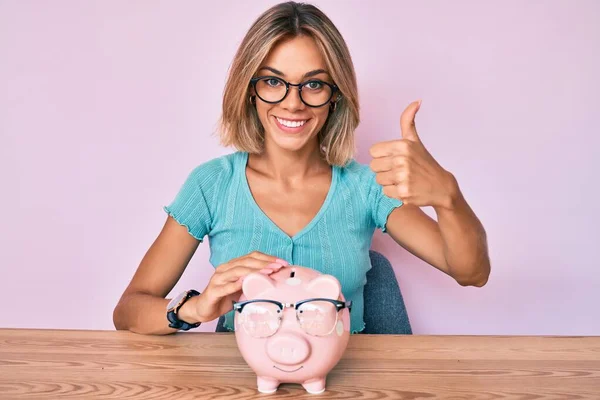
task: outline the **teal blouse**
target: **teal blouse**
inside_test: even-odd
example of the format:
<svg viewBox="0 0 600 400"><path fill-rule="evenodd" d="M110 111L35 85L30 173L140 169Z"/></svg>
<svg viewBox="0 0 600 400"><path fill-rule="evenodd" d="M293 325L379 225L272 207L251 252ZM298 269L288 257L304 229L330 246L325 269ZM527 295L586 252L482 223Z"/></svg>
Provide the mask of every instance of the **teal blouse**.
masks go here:
<svg viewBox="0 0 600 400"><path fill-rule="evenodd" d="M208 235L210 248L210 263L215 267L256 250L283 259L294 265L305 266L336 277L340 282L344 297L354 303L351 312L351 333L357 333L364 329L363 311L364 307L363 293L367 272L371 267L369 254L374 230L378 228L385 232L387 218L393 209L402 205L402 201L390 198L383 194L382 188L375 180L375 174L368 167L353 160L343 167L333 166L331 184L325 200L315 217L299 232L291 237L280 229L259 207L252 196L246 177L248 152L235 152L206 162L193 169L170 204L163 209L180 224L186 226L190 235L201 241ZM233 310L225 315L225 328L234 331Z"/></svg>

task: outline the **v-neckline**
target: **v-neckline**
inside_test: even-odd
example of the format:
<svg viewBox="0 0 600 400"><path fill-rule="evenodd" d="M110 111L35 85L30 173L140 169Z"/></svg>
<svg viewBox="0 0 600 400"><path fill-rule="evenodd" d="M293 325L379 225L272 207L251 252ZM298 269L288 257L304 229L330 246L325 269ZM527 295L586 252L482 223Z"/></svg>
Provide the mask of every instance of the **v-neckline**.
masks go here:
<svg viewBox="0 0 600 400"><path fill-rule="evenodd" d="M327 195L319 210L309 222L299 231L295 235L291 236L278 226L260 207L252 194L247 177L246 170L249 157L249 152L241 152L240 163L240 167L243 190L246 194L251 205L260 216L278 232L287 238L295 241L308 232L319 222L328 207L337 185L338 175L338 167L333 164L332 169L331 181Z"/></svg>

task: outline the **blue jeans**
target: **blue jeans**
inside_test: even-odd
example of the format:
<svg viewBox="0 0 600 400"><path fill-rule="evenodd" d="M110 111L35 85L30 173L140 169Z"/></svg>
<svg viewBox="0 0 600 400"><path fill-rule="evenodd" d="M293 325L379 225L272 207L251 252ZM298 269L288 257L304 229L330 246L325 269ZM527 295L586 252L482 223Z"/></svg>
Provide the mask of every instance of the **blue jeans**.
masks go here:
<svg viewBox="0 0 600 400"><path fill-rule="evenodd" d="M364 313L365 329L359 333L363 334L412 334L412 330L402 296L392 267L389 261L380 253L370 250L370 256L372 267L367 273L367 282L364 289ZM216 332L229 332L223 325L224 321L224 317L220 317L216 328Z"/></svg>

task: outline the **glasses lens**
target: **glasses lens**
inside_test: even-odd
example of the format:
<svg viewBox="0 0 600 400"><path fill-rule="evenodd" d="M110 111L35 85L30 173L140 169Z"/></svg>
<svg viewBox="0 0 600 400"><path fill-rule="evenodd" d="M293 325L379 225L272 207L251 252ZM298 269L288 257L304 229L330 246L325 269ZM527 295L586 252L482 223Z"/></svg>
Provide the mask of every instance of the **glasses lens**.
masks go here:
<svg viewBox="0 0 600 400"><path fill-rule="evenodd" d="M258 338L267 337L273 335L278 329L280 322L280 310L278 306L272 303L266 302L255 302L253 303L249 303L244 306L239 316L239 322L250 336Z"/></svg>
<svg viewBox="0 0 600 400"><path fill-rule="evenodd" d="M307 104L311 106L319 106L323 105L328 102L331 98L332 94L332 88L328 85L318 80L310 81L303 85L301 94L303 101Z"/></svg>
<svg viewBox="0 0 600 400"><path fill-rule="evenodd" d="M333 331L337 322L338 312L334 304L330 302L319 300L302 303L297 310L297 318L300 325L303 330L310 335L319 336L327 335Z"/></svg>
<svg viewBox="0 0 600 400"><path fill-rule="evenodd" d="M259 97L263 100L269 102L277 102L281 100L285 97L286 91L286 87L285 83L281 80L277 78L273 77L266 77L256 82L256 91Z"/></svg>

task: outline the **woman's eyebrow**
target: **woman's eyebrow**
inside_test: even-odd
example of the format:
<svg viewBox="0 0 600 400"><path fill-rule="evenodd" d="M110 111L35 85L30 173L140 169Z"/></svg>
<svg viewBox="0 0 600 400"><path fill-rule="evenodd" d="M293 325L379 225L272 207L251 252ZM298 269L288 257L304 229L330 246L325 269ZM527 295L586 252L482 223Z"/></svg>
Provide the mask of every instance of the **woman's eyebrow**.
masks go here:
<svg viewBox="0 0 600 400"><path fill-rule="evenodd" d="M308 72L304 74L302 78L306 78L311 77L317 75L321 73L325 73L329 75L329 74L326 70L322 69L317 69ZM274 68L267 66L261 68L262 71L264 69L282 77L286 75L282 72Z"/></svg>

